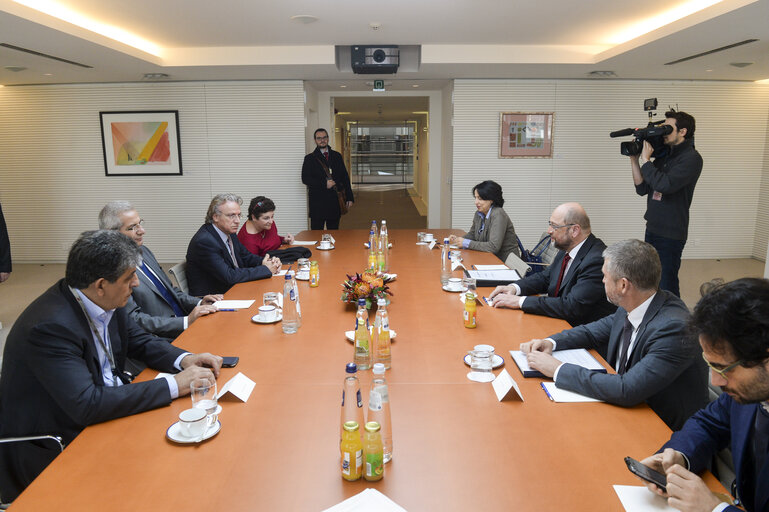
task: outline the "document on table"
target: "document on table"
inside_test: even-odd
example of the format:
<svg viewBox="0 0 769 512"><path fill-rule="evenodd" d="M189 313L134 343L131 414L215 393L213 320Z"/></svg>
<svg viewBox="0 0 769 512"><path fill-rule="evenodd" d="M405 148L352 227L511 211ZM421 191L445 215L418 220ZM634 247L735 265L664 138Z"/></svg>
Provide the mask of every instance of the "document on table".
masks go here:
<svg viewBox="0 0 769 512"><path fill-rule="evenodd" d="M602 400L592 398L569 391L557 388L554 382L543 382L540 384L550 400L557 403L597 402L602 402Z"/></svg>
<svg viewBox="0 0 769 512"><path fill-rule="evenodd" d="M621 502L624 508L628 512L644 512L673 511L677 510L668 505L666 499L649 491L645 486L637 486L615 485L613 487Z"/></svg>
<svg viewBox="0 0 769 512"><path fill-rule="evenodd" d="M505 285L518 280L522 278L520 275L515 269L507 269L489 270L466 270L465 272L467 276L476 279L477 286L490 286Z"/></svg>
<svg viewBox="0 0 769 512"><path fill-rule="evenodd" d="M499 270L507 270L510 268L505 265L501 264L496 264L498 265L472 265L473 269L480 271Z"/></svg>
<svg viewBox="0 0 769 512"><path fill-rule="evenodd" d="M552 353L555 358L564 363L569 363L581 366L587 369L596 371L606 373L606 369L584 348L576 349L557 350ZM545 377L540 372L530 367L526 356L523 352L510 350L510 355L522 373L524 377Z"/></svg>
<svg viewBox="0 0 769 512"><path fill-rule="evenodd" d="M248 309L256 300L221 300L216 302L212 305L219 309Z"/></svg>
<svg viewBox="0 0 769 512"><path fill-rule="evenodd" d="M304 241L294 240L294 241L291 245L309 246L313 246L317 244L317 241Z"/></svg>
<svg viewBox="0 0 769 512"><path fill-rule="evenodd" d="M363 491L342 502L321 512L406 512L406 509L398 505L376 489L368 488Z"/></svg>

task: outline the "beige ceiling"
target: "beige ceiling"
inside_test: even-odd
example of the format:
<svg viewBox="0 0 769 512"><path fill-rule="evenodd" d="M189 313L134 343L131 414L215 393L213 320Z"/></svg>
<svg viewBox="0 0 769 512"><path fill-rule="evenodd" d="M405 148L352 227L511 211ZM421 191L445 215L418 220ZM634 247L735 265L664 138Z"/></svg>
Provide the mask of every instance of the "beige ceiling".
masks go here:
<svg viewBox="0 0 769 512"><path fill-rule="evenodd" d="M758 80L769 78L769 0L725 0L645 34L632 36L624 43L618 35L657 15L667 22L676 18L670 10L686 2L655 0L633 3L599 0L586 3L569 0L547 0L536 2L489 0L396 0L375 4L353 0L337 0L333 2L242 0L205 1L201 0L58 0L58 4L89 20L112 26L144 40L142 50L27 7L36 0L0 0L0 42L92 66L87 68L0 47L0 84L111 82L140 81L145 73L166 73L170 80L302 79L312 81L318 89L333 90L344 84L353 89L372 79L336 69L334 45L367 44L422 45L420 70L388 76L395 88L407 88L420 81L473 78L588 78L591 71L613 71L617 78L636 79ZM674 65L664 63L753 38L755 42ZM317 16L317 22L304 24L290 18L294 15ZM6 70L8 66L27 68L17 72ZM741 69L732 63L752 63Z"/></svg>

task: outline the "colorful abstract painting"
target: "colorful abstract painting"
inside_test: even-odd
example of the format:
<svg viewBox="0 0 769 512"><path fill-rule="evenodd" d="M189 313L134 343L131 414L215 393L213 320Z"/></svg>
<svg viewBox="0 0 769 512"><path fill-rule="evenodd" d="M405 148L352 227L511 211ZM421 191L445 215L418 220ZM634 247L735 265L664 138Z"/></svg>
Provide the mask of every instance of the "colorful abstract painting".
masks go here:
<svg viewBox="0 0 769 512"><path fill-rule="evenodd" d="M181 174L181 157L178 139L178 111L168 111L166 112L102 112L101 117L106 175L136 175Z"/></svg>
<svg viewBox="0 0 769 512"><path fill-rule="evenodd" d="M552 158L552 151L553 121L554 113L518 113L504 112L500 114L500 130L501 128L499 158Z"/></svg>

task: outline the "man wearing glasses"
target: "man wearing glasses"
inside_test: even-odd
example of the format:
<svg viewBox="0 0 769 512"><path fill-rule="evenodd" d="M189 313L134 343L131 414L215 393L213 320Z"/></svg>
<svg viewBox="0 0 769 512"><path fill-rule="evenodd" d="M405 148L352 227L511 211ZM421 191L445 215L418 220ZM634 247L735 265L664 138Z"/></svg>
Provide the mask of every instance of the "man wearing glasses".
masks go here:
<svg viewBox="0 0 769 512"><path fill-rule="evenodd" d="M653 246L638 240L624 240L608 247L603 253L604 261L603 268L605 291L608 300L619 307L614 314L593 322L554 334L546 339L535 339L521 345L521 350L527 354L530 366L553 379L556 387L629 408L645 401L671 429L676 430L695 412L705 405L708 399L707 368L702 360L700 347L685 329L690 316L687 306L673 294L658 288L661 273L659 257ZM553 356L553 351L577 348L596 349L615 370L616 374L595 372L572 363L563 363Z"/></svg>
<svg viewBox="0 0 769 512"><path fill-rule="evenodd" d="M187 265L186 271L190 294L201 296L210 293L224 293L235 284L270 277L281 269L281 260L266 253L264 258L253 254L246 249L236 236L242 216L241 212L242 198L234 194L218 194L212 199L207 212L204 225L198 230L189 243L186 257Z"/></svg>
<svg viewBox="0 0 769 512"><path fill-rule="evenodd" d="M215 312L214 302L222 299L222 295L206 295L202 299L190 295L173 286L150 249L144 243L145 229L143 220L132 204L126 201L113 201L104 206L99 215L99 229L116 230L131 238L141 248L142 263L137 267L138 286L133 288L131 297L126 306L130 316L145 330L160 337L174 339L199 317Z"/></svg>
<svg viewBox="0 0 769 512"><path fill-rule="evenodd" d="M525 312L564 319L574 326L592 322L615 312L616 306L607 301L602 280L603 251L607 246L591 233L590 220L582 206L577 203L565 203L555 208L550 218L548 232L554 245L560 251L545 271L533 274L507 286L499 286L492 292L493 306L515 309L521 309Z"/></svg>
<svg viewBox="0 0 769 512"><path fill-rule="evenodd" d="M313 135L317 147L313 152L305 156L302 168L302 182L307 186L308 192L310 225L312 230L321 230L325 229L334 230L338 229L342 212L339 202L337 191L344 193L344 200L347 210L352 206L354 199L349 176L342 155L329 147L329 134L324 128L318 128Z"/></svg>
<svg viewBox="0 0 769 512"><path fill-rule="evenodd" d="M738 508L725 504L711 492L696 474L708 468L713 455L725 447L730 447L736 472L736 480L732 488L745 510L752 512L769 511L769 280L746 278L722 285L703 297L694 309L691 326L698 335L704 358L710 368L711 383L724 390L719 398L693 416L662 448L660 452L642 461L646 465L667 475L667 494L653 484L646 484L653 491L668 498L668 505L679 510L718 512L725 510L738 512Z"/></svg>

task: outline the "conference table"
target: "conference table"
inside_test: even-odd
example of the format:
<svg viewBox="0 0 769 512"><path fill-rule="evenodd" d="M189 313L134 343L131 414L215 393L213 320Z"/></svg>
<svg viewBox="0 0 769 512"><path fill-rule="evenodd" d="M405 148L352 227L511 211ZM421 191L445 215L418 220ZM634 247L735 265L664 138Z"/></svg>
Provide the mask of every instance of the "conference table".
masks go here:
<svg viewBox="0 0 769 512"><path fill-rule="evenodd" d="M303 324L296 334L282 334L281 324L258 324L251 321L266 291L282 291L282 277L235 285L226 295L226 299L257 299L251 309L219 313L198 319L174 343L186 350L241 357L236 369L222 369L218 382L220 387L239 371L256 383L247 403L228 395L221 399L221 432L198 445L180 445L166 439L166 430L191 403L186 395L169 406L87 427L11 506L14 512L65 509L79 510L274 511L322 511L372 486L409 511L521 510L623 511L612 485L641 485L625 468L624 456L641 459L657 450L670 437L670 429L644 404L629 409L602 403L553 403L539 386L543 379L523 377L507 352L532 338L541 338L569 327L565 321L509 310L478 306L476 330L463 326L463 305L456 294L443 291L440 284L440 250L416 244L416 230L391 230L389 267L398 276L391 285L390 323L398 335L392 344L392 368L386 372L390 392L394 451L383 480L347 482L341 478L339 450L341 396L346 364L353 360L353 347L343 333L354 328L355 308L341 302L341 284L349 273L361 272L367 265L366 230L334 231L334 250L311 250L320 267L320 287L310 288L307 281L298 281ZM498 401L491 384L469 381L463 356L478 343L490 343L505 360L505 367L518 384L525 400ZM465 266L500 263L491 253L461 250ZM358 372L366 407L372 371ZM299 233L296 240L321 240L320 230ZM724 491L709 473L705 478L711 488ZM437 239L458 231L432 230ZM139 380L153 378L157 373L147 369ZM479 288L479 294L488 296L491 288Z"/></svg>

